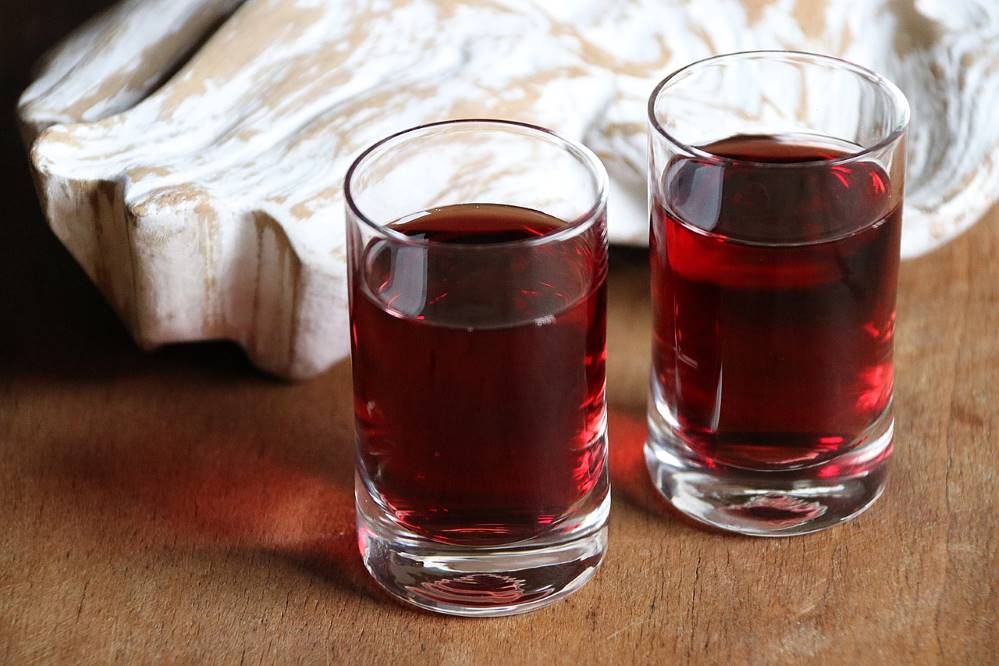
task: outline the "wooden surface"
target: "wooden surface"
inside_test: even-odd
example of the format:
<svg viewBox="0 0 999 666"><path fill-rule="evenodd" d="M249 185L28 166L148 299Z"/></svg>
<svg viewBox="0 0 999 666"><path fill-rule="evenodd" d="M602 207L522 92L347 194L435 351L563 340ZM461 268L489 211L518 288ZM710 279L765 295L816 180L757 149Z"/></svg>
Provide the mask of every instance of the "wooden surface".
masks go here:
<svg viewBox="0 0 999 666"><path fill-rule="evenodd" d="M710 534L676 519L653 494L640 461L649 331L644 253L615 252L612 273L610 374L613 505L610 552L596 579L567 601L528 616L495 620L460 620L426 615L389 602L369 581L356 554L353 527L349 367L343 363L310 384L286 385L260 376L230 344L184 347L148 354L137 351L109 309L43 225L10 117L6 118L0 140L6 199L0 278L0 574L0 663L449 663L791 663L813 658L825 663L996 663L999 653L999 532L997 471L999 423L999 211L943 250L904 265L900 292L897 367L897 450L890 488L876 506L851 525L797 539L759 540ZM5 42L0 106L7 114L34 55L99 2L81 2L61 12L62 3L41 0L0 11L0 38Z"/></svg>

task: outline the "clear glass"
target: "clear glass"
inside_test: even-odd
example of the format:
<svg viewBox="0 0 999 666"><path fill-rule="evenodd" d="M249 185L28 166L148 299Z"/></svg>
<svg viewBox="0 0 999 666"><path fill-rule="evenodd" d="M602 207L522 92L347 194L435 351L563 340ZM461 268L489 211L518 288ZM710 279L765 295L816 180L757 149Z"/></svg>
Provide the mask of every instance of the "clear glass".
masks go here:
<svg viewBox="0 0 999 666"><path fill-rule="evenodd" d="M371 575L394 596L426 609L456 615L494 616L524 612L552 603L579 588L592 576L604 557L610 496L607 466L605 379L607 242L606 225L607 175L593 153L542 128L504 121L465 120L437 123L405 131L379 142L359 157L346 176L348 259L357 445L356 503L360 553Z"/></svg>
<svg viewBox="0 0 999 666"><path fill-rule="evenodd" d="M646 461L655 485L678 511L723 530L762 536L787 536L821 530L855 517L881 496L893 443L893 343L908 105L897 87L874 73L838 59L803 53L773 51L736 53L703 60L679 70L660 83L650 98L650 238L654 321L653 362Z"/></svg>

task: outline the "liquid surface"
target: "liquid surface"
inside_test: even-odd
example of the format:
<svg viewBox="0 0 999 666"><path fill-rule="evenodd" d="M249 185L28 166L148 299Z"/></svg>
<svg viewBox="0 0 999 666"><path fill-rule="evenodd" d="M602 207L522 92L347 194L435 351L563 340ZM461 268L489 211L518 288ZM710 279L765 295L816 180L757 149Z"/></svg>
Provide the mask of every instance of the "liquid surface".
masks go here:
<svg viewBox="0 0 999 666"><path fill-rule="evenodd" d="M598 240L584 233L574 240L530 246L510 244L559 231L566 223L534 211L506 206L465 205L436 209L393 225L394 231L432 243L409 248L374 240L365 250L366 275L352 284L353 358L360 464L368 486L400 523L426 537L446 542L479 545L520 541L554 528L579 505L606 495L605 443L601 440L605 418L606 257Z"/></svg>
<svg viewBox="0 0 999 666"><path fill-rule="evenodd" d="M823 162L849 153L829 146L799 144L785 137L736 137L703 148L718 156L786 165L779 168L681 158L667 166L661 193L657 192L651 227L653 298L655 326L654 361L660 410L674 422L682 438L709 461L749 468L813 464L861 443L862 433L887 407L893 384L892 350L901 219L886 172L872 160L838 165Z"/></svg>

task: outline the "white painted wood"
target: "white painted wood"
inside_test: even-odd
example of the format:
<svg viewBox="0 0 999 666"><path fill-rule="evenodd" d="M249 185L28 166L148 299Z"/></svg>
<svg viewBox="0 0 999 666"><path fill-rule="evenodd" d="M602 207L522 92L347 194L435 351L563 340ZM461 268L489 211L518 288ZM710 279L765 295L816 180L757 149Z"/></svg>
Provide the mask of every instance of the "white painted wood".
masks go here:
<svg viewBox="0 0 999 666"><path fill-rule="evenodd" d="M795 48L836 53L886 73L904 87L915 108L904 246L907 256L927 251L971 225L999 196L999 127L994 110L999 94L999 7L988 0L796 0L719 0L715 2L566 0L127 0L81 29L51 56L22 100L20 112L47 217L54 231L90 275L144 348L177 341L228 338L240 343L259 367L290 379L313 376L347 354L341 181L349 163L362 148L389 132L431 120L458 117L507 117L540 123L585 141L603 155L612 173L611 235L619 243L645 242L645 101L654 83L677 66L714 52L753 48ZM217 23L228 16L204 45L200 44Z"/></svg>
<svg viewBox="0 0 999 666"><path fill-rule="evenodd" d="M86 23L47 55L41 64L38 77L22 95L19 111L29 143L45 128L56 123L95 121L130 108L140 101L165 79L217 25L244 0L125 0Z"/></svg>

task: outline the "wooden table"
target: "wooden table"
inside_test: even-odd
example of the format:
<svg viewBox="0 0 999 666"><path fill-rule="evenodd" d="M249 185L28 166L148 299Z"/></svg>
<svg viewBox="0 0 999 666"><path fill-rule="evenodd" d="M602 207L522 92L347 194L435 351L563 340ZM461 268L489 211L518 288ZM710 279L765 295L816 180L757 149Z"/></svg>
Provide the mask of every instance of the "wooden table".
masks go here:
<svg viewBox="0 0 999 666"><path fill-rule="evenodd" d="M361 567L354 543L349 368L344 362L316 381L293 386L271 381L252 370L237 349L224 344L188 346L145 355L134 347L115 318L42 223L16 135L7 123L1 138L8 195L0 286L5 313L0 333L0 663L64 662L355 663L761 663L766 662L982 664L999 660L999 495L997 473L999 422L999 208L967 235L930 256L905 264L901 280L897 358L897 452L890 487L880 503L852 524L812 536L778 540L740 538L704 532L668 514L648 482L640 457L650 329L644 252L618 250L613 256L609 371L614 502L609 556L597 577L568 601L527 616L494 620L460 620L426 615L392 603L376 589ZM0 11L0 37L15 50L5 57L0 107L10 109L34 56L100 2L64 3L41 0Z"/></svg>

